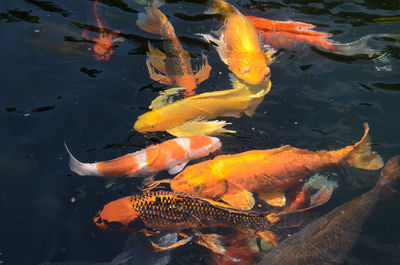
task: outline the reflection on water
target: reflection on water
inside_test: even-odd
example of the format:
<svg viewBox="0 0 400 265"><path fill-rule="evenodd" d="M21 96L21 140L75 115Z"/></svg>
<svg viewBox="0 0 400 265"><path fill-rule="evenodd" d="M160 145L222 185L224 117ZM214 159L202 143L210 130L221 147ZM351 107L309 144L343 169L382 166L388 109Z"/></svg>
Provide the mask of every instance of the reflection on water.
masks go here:
<svg viewBox="0 0 400 265"><path fill-rule="evenodd" d="M83 30L99 33L99 26L93 21L88 21L88 7L93 1L75 1L3 0L0 9L0 28L2 35L0 78L2 85L0 101L0 119L2 131L0 161L0 209L2 213L0 220L0 264L39 264L46 261L53 262L88 260L95 262L111 261L120 254L129 233L106 233L98 230L92 222L93 215L106 203L136 191L140 183L133 180L121 180L110 188L105 188L104 180L77 176L69 171L66 153L63 146L64 141L73 142L76 149L84 150L81 159L85 161L116 157L170 139L168 134L160 132L143 135L132 130L132 124L147 108L160 91L171 87L151 81L146 68L146 56L149 42L161 48L162 39L142 31L135 25L139 12L143 12L149 1L133 0L99 0L101 16L110 24L103 29L108 32L118 29L125 42L119 43L109 61L97 62L92 55L93 42L81 36ZM374 148L385 160L399 153L400 111L398 107L400 86L400 49L398 36L400 3L392 0L338 1L319 0L313 1L283 0L261 1L241 1L231 0L232 4L245 14L281 21L298 21L316 25L315 31L331 33L330 39L338 43L348 43L371 34L387 34L368 38L368 46L380 54L351 56L334 54L305 44L289 49L279 49L275 62L270 65L272 88L258 107L253 117L227 118L234 126L237 134L230 136L221 136L222 154L232 154L254 149L279 147L288 144L305 149L318 150L322 149L333 150L350 144L358 137L362 122L367 121L370 125ZM201 53L206 55L212 68L209 79L198 85L198 94L230 88L229 71L213 47L194 34L218 31L221 24L217 17L203 14L209 7L208 1L169 1L160 7L173 26L182 45L192 58L201 58ZM400 219L399 197L395 196L390 200L380 202L370 218L363 227L358 241L344 264L397 264L400 259L398 250L400 229L396 220ZM326 205L304 214L304 222L308 223L372 188L378 176L337 166L326 171L339 185ZM206 249L192 243L171 252L170 264L213 264L213 257ZM145 258L157 257L140 251ZM152 260L146 264L158 264ZM163 173L156 176L164 179Z"/></svg>

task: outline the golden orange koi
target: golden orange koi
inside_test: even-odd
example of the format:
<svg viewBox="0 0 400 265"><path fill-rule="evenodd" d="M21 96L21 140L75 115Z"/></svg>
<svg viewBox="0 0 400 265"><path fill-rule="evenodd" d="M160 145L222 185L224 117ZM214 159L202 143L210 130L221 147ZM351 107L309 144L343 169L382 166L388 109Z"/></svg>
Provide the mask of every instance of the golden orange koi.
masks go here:
<svg viewBox="0 0 400 265"><path fill-rule="evenodd" d="M285 196L282 192L299 182L312 173L320 171L329 166L344 164L367 170L376 170L383 166L381 156L371 151L368 123L364 123L365 133L362 139L354 145L348 146L338 150L332 151L321 150L317 151L312 151L296 148L289 145L274 149L249 151L232 155L220 155L211 160L205 161L188 167L171 180L171 189L176 192L183 192L215 200L221 199L233 206L242 209L251 209L255 202L252 192L257 192L260 198L275 206L285 206ZM329 194L329 190L324 192Z"/></svg>
<svg viewBox="0 0 400 265"><path fill-rule="evenodd" d="M167 170L171 174L175 174L181 171L190 160L197 159L206 156L215 151L221 148L221 143L218 138L199 135L185 138L175 138L156 145L152 145L142 150L119 157L111 160L94 163L83 163L74 158L66 146L65 146L70 156L70 166L71 170L79 175L89 175L111 177L123 176L132 177L151 177L163 170Z"/></svg>
<svg viewBox="0 0 400 265"><path fill-rule="evenodd" d="M99 15L98 7L97 7L99 0L93 0L93 15L95 19L98 33L98 37L93 37L91 38L86 30L82 33L83 37L87 39L91 39L94 43L93 48L93 54L94 58L98 61L108 61L111 57L114 51L115 45L113 45L117 42L123 42L125 38L117 37L121 32L117 30L112 31L105 29L104 24L106 23L105 20L101 19Z"/></svg>
<svg viewBox="0 0 400 265"><path fill-rule="evenodd" d="M158 9L153 6L147 10L147 14L140 13L137 22L138 27L147 32L154 34L160 35L164 41L163 42L164 52L154 48L149 44L149 52L146 62L150 77L150 78L163 84L180 86L186 89L184 93L185 96L191 96L195 94L194 90L195 90L198 84L208 79L212 67L208 64L207 57L203 56L203 64L196 74L193 73L191 63L191 58L188 52L184 50L178 38L177 38L173 27L164 14Z"/></svg>
<svg viewBox="0 0 400 265"><path fill-rule="evenodd" d="M152 110L138 117L134 125L135 130L142 133L157 131L166 131L175 136L186 136L198 134L210 134L234 132L222 128L227 122L210 121L206 121L220 116L240 118L242 112L251 117L254 113L257 107L271 88L271 83L268 78L253 94L252 87L245 85L235 78L233 82L234 89L205 93L182 99L166 105L163 95L153 101L150 107Z"/></svg>
<svg viewBox="0 0 400 265"><path fill-rule="evenodd" d="M316 26L311 24L300 22L286 21L288 22L280 21L275 21L263 18L256 17L252 16L247 16L247 17L261 34L261 36L264 42L273 48L291 48L295 47L298 42L306 42L326 50L330 50L334 51L338 49L330 40L326 39L328 37L332 34L310 30Z"/></svg>
<svg viewBox="0 0 400 265"><path fill-rule="evenodd" d="M216 48L222 60L235 75L239 78L250 84L255 85L263 81L270 72L266 55L261 49L260 41L256 30L254 26L238 9L222 0L214 0L211 13L219 13L223 15L225 20L223 30L221 31L220 38L216 39L209 34L199 34L208 41L217 44Z"/></svg>

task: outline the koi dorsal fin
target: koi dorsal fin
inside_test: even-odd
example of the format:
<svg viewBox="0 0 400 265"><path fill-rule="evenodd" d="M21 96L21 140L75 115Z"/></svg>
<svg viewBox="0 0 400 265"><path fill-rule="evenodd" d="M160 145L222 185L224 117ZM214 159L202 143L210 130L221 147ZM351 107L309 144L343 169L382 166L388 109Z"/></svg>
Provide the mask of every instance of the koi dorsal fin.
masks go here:
<svg viewBox="0 0 400 265"><path fill-rule="evenodd" d="M174 101L172 97L178 95L180 91L185 91L185 88L179 87L174 87L176 88L171 88L166 90L162 92L160 92L160 95L154 99L149 107L149 108L153 110L158 109L166 105L173 103Z"/></svg>

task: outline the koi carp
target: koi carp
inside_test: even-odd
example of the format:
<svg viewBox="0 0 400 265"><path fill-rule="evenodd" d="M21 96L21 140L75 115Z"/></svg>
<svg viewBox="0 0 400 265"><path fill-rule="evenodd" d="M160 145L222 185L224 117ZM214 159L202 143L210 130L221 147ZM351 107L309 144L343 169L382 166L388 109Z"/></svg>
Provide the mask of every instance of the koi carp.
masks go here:
<svg viewBox="0 0 400 265"><path fill-rule="evenodd" d="M127 176L128 177L151 177L163 170L167 170L171 174L175 174L181 171L190 160L197 159L206 156L215 151L221 148L221 143L218 138L200 135L184 138L175 138L156 145L152 145L146 148L136 152L127 154L123 156L107 161L92 163L83 163L77 160L70 152L65 144L66 149L70 156L70 169L74 172L81 176L88 175L107 177Z"/></svg>
<svg viewBox="0 0 400 265"><path fill-rule="evenodd" d="M195 94L194 90L195 90L198 84L208 79L212 67L208 64L207 57L203 55L203 62L201 67L196 74L193 73L191 63L191 58L188 52L184 50L180 42L175 33L174 28L163 13L153 5L150 9L147 10L147 15L143 13L140 13L137 22L138 27L145 31L153 34L160 35L163 41L164 52L154 48L149 44L149 53L146 62L150 77L150 78L163 84L174 85L185 88L184 96L191 96Z"/></svg>
<svg viewBox="0 0 400 265"><path fill-rule="evenodd" d="M274 48L294 48L298 42L306 42L326 50L330 50L334 51L338 49L337 48L332 41L327 39L332 34L310 30L316 26L310 24L301 22L283 21L275 21L263 18L256 17L252 16L246 16L253 24L257 30L261 33L261 37L265 43Z"/></svg>
<svg viewBox="0 0 400 265"><path fill-rule="evenodd" d="M270 70L267 64L271 59L262 51L258 34L254 26L238 9L222 0L214 0L212 9L207 13L215 13L222 14L225 20L223 29L221 31L219 39L214 38L209 34L197 34L199 35L209 42L213 42L217 45L216 49L222 60L237 77L250 84L254 85L258 84L264 80L266 75L270 74Z"/></svg>
<svg viewBox="0 0 400 265"><path fill-rule="evenodd" d="M376 170L384 166L381 157L376 152L371 152L369 130L368 124L364 122L365 133L361 140L355 144L333 151L320 150L314 151L296 148L289 145L274 149L249 151L232 155L221 155L214 158L188 167L169 182L174 192L182 192L216 200L222 200L239 209L252 209L255 203L252 192L256 192L261 199L274 206L284 206L286 200L283 192L297 183L301 182L304 178L312 173L320 171L329 166L344 164L367 170Z"/></svg>
<svg viewBox="0 0 400 265"><path fill-rule="evenodd" d="M249 211L241 211L233 208L226 204L194 196L178 193L162 191L155 191L138 194L118 199L107 204L94 216L94 223L100 228L104 230L121 230L145 232L149 229L161 231L174 231L184 234L183 230L200 230L206 228L225 227L238 230L256 237L262 238L269 242L276 244L276 239L274 234L268 230L280 217L279 213L272 212L260 213ZM225 250L220 244L218 238L215 234L203 235L199 232L194 232L198 239L197 243L210 248L217 253L224 254ZM188 242L189 237L185 240L181 240L171 247L179 246ZM159 248L154 244L155 250L165 250Z"/></svg>
<svg viewBox="0 0 400 265"><path fill-rule="evenodd" d="M256 109L271 88L271 83L269 79L256 87L246 84L233 77L232 82L234 89L205 93L182 99L174 102L170 104L166 104L166 98L170 92L160 96L154 100L150 106L152 110L138 117L134 125L135 130L142 133L157 131L166 131L171 134L177 136L186 136L200 134L234 133L236 132L221 128L227 124L225 121L206 121L221 116L239 118L243 112L250 117L254 114Z"/></svg>
<svg viewBox="0 0 400 265"><path fill-rule="evenodd" d="M282 241L278 246L265 256L259 265L268 265L289 264L298 265L313 264L317 265L328 264L341 264L354 244L364 223L371 213L377 202L386 194L394 192L391 187L400 176L399 156L389 159L381 172L379 180L373 189L366 193L338 207L321 217L310 223L297 233Z"/></svg>
<svg viewBox="0 0 400 265"><path fill-rule="evenodd" d="M374 38L398 38L399 35L395 34L369 34L349 43L337 43L329 39L331 34L312 30L315 26L311 24L300 22L286 21L288 22L270 20L263 18L248 16L247 18L252 22L260 34L263 43L273 48L293 48L300 43L308 43L318 48L337 54L347 56L352 56L358 54L364 54L370 57L379 55L383 55L381 51L375 50L368 46L369 41Z"/></svg>
<svg viewBox="0 0 400 265"><path fill-rule="evenodd" d="M98 8L98 4L99 0L93 0L93 16L95 20L98 32L98 36L94 37L90 37L87 30L83 31L82 36L86 39L93 41L94 45L93 46L93 54L94 58L98 61L108 61L111 57L114 51L115 45L113 45L117 42L121 42L125 39L121 37L117 37L121 32L118 30L109 30L104 27L106 23L104 19L100 18Z"/></svg>

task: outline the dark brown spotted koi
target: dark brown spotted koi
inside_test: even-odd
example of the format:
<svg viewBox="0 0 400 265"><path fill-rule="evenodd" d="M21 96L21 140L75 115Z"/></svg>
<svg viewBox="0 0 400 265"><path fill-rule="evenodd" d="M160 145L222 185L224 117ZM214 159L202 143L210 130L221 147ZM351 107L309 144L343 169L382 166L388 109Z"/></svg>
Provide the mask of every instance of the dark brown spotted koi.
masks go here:
<svg viewBox="0 0 400 265"><path fill-rule="evenodd" d="M122 198L111 202L104 206L102 210L98 212L94 218L94 221L99 228L106 230L116 230L143 231L147 228L148 229L178 231L189 229L199 230L204 228L221 227L226 227L244 231L248 229L254 230L256 235L269 241L275 242L274 235L268 231L271 225L279 219L279 214L273 212L263 213L258 213L250 211L241 211L233 208L226 204L185 194L161 191L142 193Z"/></svg>
<svg viewBox="0 0 400 265"><path fill-rule="evenodd" d="M338 207L304 227L302 230L281 242L278 247L274 249L266 255L259 265L279 265L283 264L300 265L312 264L315 265L341 264L349 251L353 246L364 223L371 213L377 202L388 193L394 192L391 187L400 176L399 155L389 160L381 172L380 178L374 188L368 192Z"/></svg>
<svg viewBox="0 0 400 265"><path fill-rule="evenodd" d="M153 6L149 9L148 9L146 14L140 13L137 22L138 27L147 32L161 36L163 40L163 46L164 52L154 48L149 45L149 51L150 53L146 62L150 74L150 78L163 84L179 86L185 88L185 95L188 96L194 95L194 91L198 84L208 79L212 67L207 63L207 58L203 55L203 65L196 74L193 73L191 63L191 58L188 52L184 50L179 40L176 35L173 27L164 14L160 10Z"/></svg>

